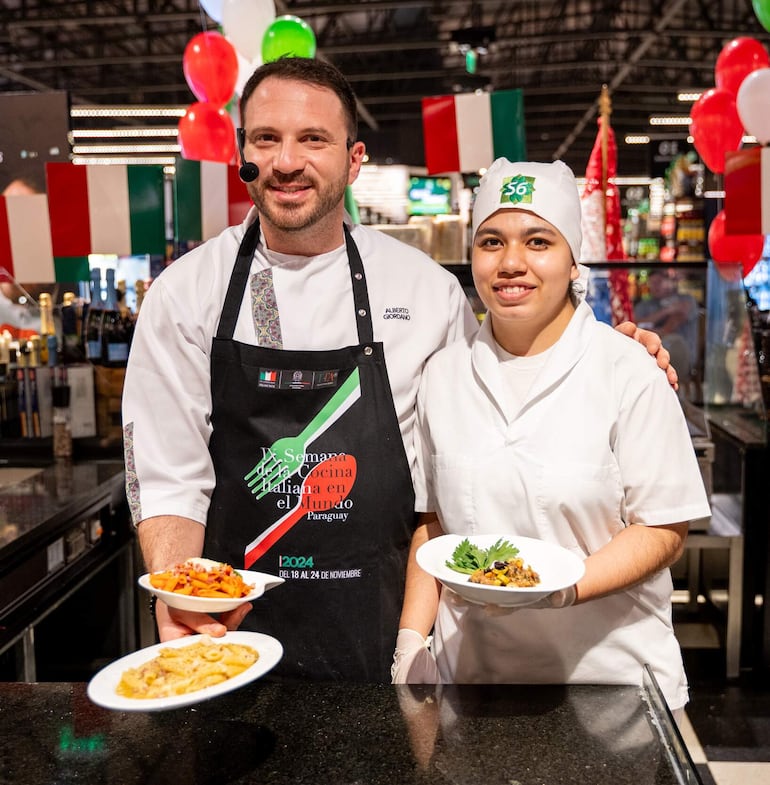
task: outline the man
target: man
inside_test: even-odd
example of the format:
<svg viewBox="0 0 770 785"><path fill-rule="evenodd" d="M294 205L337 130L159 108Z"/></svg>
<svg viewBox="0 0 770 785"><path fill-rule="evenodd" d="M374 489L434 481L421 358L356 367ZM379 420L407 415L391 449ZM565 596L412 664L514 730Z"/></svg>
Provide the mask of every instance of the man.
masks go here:
<svg viewBox="0 0 770 785"><path fill-rule="evenodd" d="M165 640L198 631L218 635L242 625L278 636L286 651L278 672L286 676L387 682L414 516L412 429L417 388L423 364L438 348L473 334L477 324L458 281L422 253L374 230L345 224L344 192L358 175L366 148L357 138L355 98L349 84L333 66L312 59L286 58L259 67L242 90L242 160L259 168L257 175L242 166L254 207L242 226L230 228L171 265L151 286L139 317L126 376L123 411L128 496L147 568L155 572L197 554L285 577L287 582L256 602L214 619L157 605L159 634Z"/></svg>

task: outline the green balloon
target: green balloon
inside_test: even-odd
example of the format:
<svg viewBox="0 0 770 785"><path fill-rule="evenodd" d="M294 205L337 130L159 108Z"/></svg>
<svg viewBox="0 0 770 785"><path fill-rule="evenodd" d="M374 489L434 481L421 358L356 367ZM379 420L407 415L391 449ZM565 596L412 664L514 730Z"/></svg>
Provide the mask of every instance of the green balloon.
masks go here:
<svg viewBox="0 0 770 785"><path fill-rule="evenodd" d="M757 18L766 31L770 31L770 0L752 0L753 9Z"/></svg>
<svg viewBox="0 0 770 785"><path fill-rule="evenodd" d="M285 15L277 18L269 25L264 34L262 44L262 60L266 63L278 59L283 56L314 58L316 51L316 42L315 35L311 27L304 20L292 15Z"/></svg>

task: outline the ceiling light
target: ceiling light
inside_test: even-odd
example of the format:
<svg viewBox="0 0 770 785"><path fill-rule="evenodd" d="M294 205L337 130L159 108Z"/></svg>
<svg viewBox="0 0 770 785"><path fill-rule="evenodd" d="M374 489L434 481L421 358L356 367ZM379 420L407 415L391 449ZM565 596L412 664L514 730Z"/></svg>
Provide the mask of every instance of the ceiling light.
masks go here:
<svg viewBox="0 0 770 785"><path fill-rule="evenodd" d="M86 129L74 130L70 132L73 139L100 138L118 138L177 137L179 132L178 127L138 128Z"/></svg>
<svg viewBox="0 0 770 785"><path fill-rule="evenodd" d="M649 121L650 125L661 126L674 126L685 125L689 126L691 122L691 118L688 116L650 116Z"/></svg>
<svg viewBox="0 0 770 785"><path fill-rule="evenodd" d="M147 105L125 106L106 106L93 105L89 106L73 106L70 110L70 118L123 117L181 117L185 115L188 107L178 106L159 106Z"/></svg>
<svg viewBox="0 0 770 785"><path fill-rule="evenodd" d="M695 92L682 92L677 94L677 100L681 102L696 102L702 95L702 91Z"/></svg>
<svg viewBox="0 0 770 785"><path fill-rule="evenodd" d="M129 144L125 145L74 145L72 151L74 155L82 155L86 154L97 155L126 154L177 153L181 151L180 145L176 144Z"/></svg>
<svg viewBox="0 0 770 785"><path fill-rule="evenodd" d="M107 158L92 156L73 156L72 160L72 164L83 165L128 164L129 165L158 165L166 167L175 165L177 159L173 157L151 157L125 156L107 157Z"/></svg>
<svg viewBox="0 0 770 785"><path fill-rule="evenodd" d="M641 134L634 135L630 134L626 135L624 140L626 144L632 145L639 144L647 144L650 140L650 136Z"/></svg>

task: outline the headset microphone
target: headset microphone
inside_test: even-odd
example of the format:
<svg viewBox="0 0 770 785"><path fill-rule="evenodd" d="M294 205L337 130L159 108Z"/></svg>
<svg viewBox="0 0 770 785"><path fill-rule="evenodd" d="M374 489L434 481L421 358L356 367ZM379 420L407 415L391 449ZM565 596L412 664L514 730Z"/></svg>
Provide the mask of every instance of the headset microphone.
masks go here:
<svg viewBox="0 0 770 785"><path fill-rule="evenodd" d="M245 131L243 128L238 128L237 133L238 147L240 155L241 165L239 169L239 177L243 182L250 183L257 179L259 172L257 165L252 162L246 162L244 155Z"/></svg>

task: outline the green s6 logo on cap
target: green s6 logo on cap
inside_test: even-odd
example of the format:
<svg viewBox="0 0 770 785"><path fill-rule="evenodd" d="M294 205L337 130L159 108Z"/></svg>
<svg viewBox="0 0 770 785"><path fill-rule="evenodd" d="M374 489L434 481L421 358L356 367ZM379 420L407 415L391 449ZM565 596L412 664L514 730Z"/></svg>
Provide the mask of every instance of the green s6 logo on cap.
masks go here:
<svg viewBox="0 0 770 785"><path fill-rule="evenodd" d="M535 178L521 175L504 178L502 182L500 204L508 203L515 204L532 203L532 198L534 191L534 186Z"/></svg>

